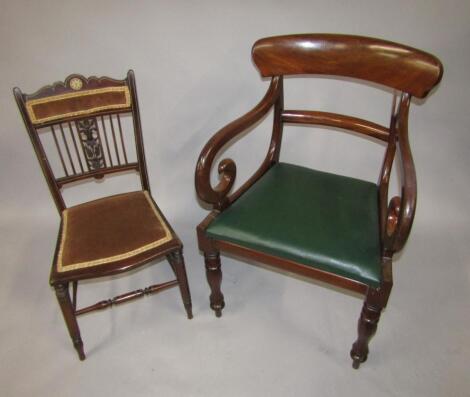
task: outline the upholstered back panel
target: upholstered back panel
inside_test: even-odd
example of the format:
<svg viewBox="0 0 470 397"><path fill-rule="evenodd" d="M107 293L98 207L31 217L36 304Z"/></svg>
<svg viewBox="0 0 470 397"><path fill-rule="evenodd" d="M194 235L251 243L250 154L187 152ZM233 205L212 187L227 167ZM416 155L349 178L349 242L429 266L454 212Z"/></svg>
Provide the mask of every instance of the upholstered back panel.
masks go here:
<svg viewBox="0 0 470 397"><path fill-rule="evenodd" d="M27 95L25 103L29 118L34 125L38 125L54 121L64 121L81 116L90 116L109 111L116 110L131 111L131 98L128 86L123 82L106 78L101 78L91 77L87 79L82 76L76 75L71 75L66 79L64 83L60 82L43 88L36 93L31 95Z"/></svg>

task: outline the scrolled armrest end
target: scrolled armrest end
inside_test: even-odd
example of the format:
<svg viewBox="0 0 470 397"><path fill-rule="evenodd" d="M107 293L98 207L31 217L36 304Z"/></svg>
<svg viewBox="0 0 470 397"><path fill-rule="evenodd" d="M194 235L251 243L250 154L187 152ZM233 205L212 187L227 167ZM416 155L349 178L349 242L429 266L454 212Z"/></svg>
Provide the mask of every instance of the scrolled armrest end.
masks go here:
<svg viewBox="0 0 470 397"><path fill-rule="evenodd" d="M195 185L198 196L202 201L213 205L215 209L221 210L228 206L230 202L228 195L235 182L236 174L236 163L231 159L224 159L219 162L218 166L218 170L220 181L215 187L211 187L210 176L211 169L218 152L238 135L257 122L267 113L279 97L282 92L282 87L281 78L278 76L272 79L269 89L261 101L250 111L219 130L208 142L201 152L197 163L195 175Z"/></svg>
<svg viewBox="0 0 470 397"><path fill-rule="evenodd" d="M219 183L214 187L211 186L210 177L211 164L207 164L205 157L201 155L196 168L195 181L196 192L199 198L205 202L213 205L215 209L220 209L225 206L227 200L227 196L234 184L236 177L236 163L231 159L223 159L218 165Z"/></svg>

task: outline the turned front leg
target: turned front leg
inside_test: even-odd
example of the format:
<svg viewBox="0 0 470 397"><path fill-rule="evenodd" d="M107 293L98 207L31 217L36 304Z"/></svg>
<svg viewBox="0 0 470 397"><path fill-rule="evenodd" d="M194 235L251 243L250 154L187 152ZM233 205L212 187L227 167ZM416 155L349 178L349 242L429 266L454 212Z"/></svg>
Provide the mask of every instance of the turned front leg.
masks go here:
<svg viewBox="0 0 470 397"><path fill-rule="evenodd" d="M204 254L207 279L211 290L210 299L210 307L215 311L216 317L221 317L222 313L222 309L225 307L224 297L221 291L222 274L221 269L220 255L219 252L205 252Z"/></svg>
<svg viewBox="0 0 470 397"><path fill-rule="evenodd" d="M78 354L80 360L84 360L86 357L84 353L83 344L81 337L80 332L75 313L75 310L71 301L69 292L68 283L58 284L54 286L57 298L67 327L74 346Z"/></svg>
<svg viewBox="0 0 470 397"><path fill-rule="evenodd" d="M369 350L368 346L370 340L376 332L382 309L381 307L376 306L369 304L366 299L363 305L358 324L358 337L352 348L350 355L353 360L353 368L358 369L361 363L365 362L367 358Z"/></svg>

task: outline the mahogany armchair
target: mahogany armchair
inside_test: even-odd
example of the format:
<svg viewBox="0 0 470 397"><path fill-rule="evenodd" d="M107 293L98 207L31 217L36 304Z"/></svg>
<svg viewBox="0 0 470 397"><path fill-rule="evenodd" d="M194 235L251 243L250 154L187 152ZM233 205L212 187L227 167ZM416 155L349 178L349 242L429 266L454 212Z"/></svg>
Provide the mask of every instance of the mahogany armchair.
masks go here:
<svg viewBox="0 0 470 397"><path fill-rule="evenodd" d="M210 306L219 318L225 303L221 288L222 278L220 252L227 252L363 294L365 298L358 324L358 336L350 352L354 369L367 359L369 340L375 333L381 312L386 305L392 286L392 261L394 254L402 249L409 235L415 211L417 191L416 176L408 138L408 113L412 96L424 98L441 79L443 71L440 61L430 54L399 44L366 37L326 34L304 34L264 38L255 43L252 50L253 60L263 77L271 77L271 83L263 99L250 111L217 132L204 147L198 161L195 174L196 191L200 199L213 206L213 210L197 228L199 247L204 254L207 278L211 289ZM377 185L366 181L318 171L285 163L279 161L283 127L284 123L319 125L349 130L386 143L385 154ZM283 75L308 75L339 76L368 81L400 91L399 102L394 104L388 128L359 118L326 112L285 109L283 103ZM218 165L220 181L214 188L211 184L210 175L214 160L223 147L262 118L273 107L274 111L272 136L266 157L257 171L237 190L229 195L236 177L236 165L232 159L223 159ZM402 193L388 201L390 174L396 150L400 150Z"/></svg>
<svg viewBox="0 0 470 397"><path fill-rule="evenodd" d="M75 74L60 82L42 88L33 94L23 94L18 87L14 89L14 95L51 193L61 218L61 223L49 283L54 287L59 304L74 346L81 361L85 359L83 344L76 316L119 304L178 285L188 317L192 318L191 301L182 251L182 243L170 226L151 196L146 166L134 74L131 69L124 80L116 80L106 77L85 77ZM120 295L84 308L77 308L77 287L80 280L109 276L129 271L161 257L167 257L177 279ZM67 207L61 192L62 187L78 181L103 178L107 174L133 171L139 174L142 190L115 195L73 206ZM68 289L72 283L72 298Z"/></svg>

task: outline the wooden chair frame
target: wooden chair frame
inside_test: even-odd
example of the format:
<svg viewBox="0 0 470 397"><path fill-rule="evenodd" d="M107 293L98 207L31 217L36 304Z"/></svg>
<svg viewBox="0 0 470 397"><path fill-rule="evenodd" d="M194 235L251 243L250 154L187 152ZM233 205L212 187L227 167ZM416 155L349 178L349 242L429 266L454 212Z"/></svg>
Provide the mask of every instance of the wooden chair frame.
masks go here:
<svg viewBox="0 0 470 397"><path fill-rule="evenodd" d="M199 247L204 254L207 278L211 290L210 306L219 318L225 305L221 287L222 276L220 258L221 251L264 263L283 270L321 281L366 295L358 325L358 337L352 347L351 354L354 369L367 359L369 341L375 333L382 309L386 306L393 285L392 272L392 259L394 254L402 249L409 235L415 213L417 192L416 174L408 137L408 116L411 97L424 98L441 79L443 71L440 61L431 55L407 46L367 37L325 34L305 34L265 38L255 42L252 51L253 59L263 77L271 77L271 83L263 99L250 111L221 129L207 142L198 159L195 175L196 192L201 200L212 205L214 209L197 228ZM247 191L279 160L284 123L328 126L352 131L386 143L386 149L378 184L378 192L382 274L382 279L379 288L372 288L364 283L229 242L210 238L205 231L209 224ZM397 105L393 107L389 128L369 121L343 115L318 111L286 110L283 103L283 75L304 75L305 74L341 76L373 82L402 92ZM236 163L230 159L222 159L218 165L220 181L214 188L211 184L210 174L216 157L222 148L266 115L274 107L273 127L271 139L266 157L258 169L238 190L229 195L236 176ZM390 175L397 148L401 155L402 184L401 197L395 196L388 202Z"/></svg>
<svg viewBox="0 0 470 397"><path fill-rule="evenodd" d="M59 231L58 241L49 282L53 286L70 335L80 360L85 360L83 344L76 316L116 305L178 285L188 318L192 318L192 306L182 250L184 246L160 211L161 217L168 227L171 238L157 249L123 260L115 261L99 267L86 267L61 273L57 271L55 264L57 259L63 223L63 214L66 207L61 191L62 187L71 183L91 178L100 179L109 174L133 170L139 174L142 190L148 192L150 198L150 188L146 166L141 124L134 73L131 69L124 80L117 80L106 77L86 77L76 74L69 75L65 80L42 88L33 94L23 94L18 87L13 89L15 98L51 193L61 218L61 227ZM79 280L115 275L131 270L166 256L177 279L126 293L83 308L77 308L77 289ZM42 128L50 128L65 176L56 178L38 133ZM130 114L132 118L137 161L130 162L126 153L120 116L125 113ZM110 123L112 140L108 142L106 131L105 120ZM68 145L64 132L65 128L70 128L65 132L71 134L73 145ZM81 135L85 136L85 142L80 142ZM62 146L66 150L61 150L59 143L61 137ZM70 282L72 286L72 297L69 290ZM112 149L115 160L115 165L111 155ZM154 206L159 211L155 202L151 199ZM109 156L106 161L105 150Z"/></svg>

